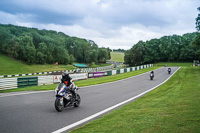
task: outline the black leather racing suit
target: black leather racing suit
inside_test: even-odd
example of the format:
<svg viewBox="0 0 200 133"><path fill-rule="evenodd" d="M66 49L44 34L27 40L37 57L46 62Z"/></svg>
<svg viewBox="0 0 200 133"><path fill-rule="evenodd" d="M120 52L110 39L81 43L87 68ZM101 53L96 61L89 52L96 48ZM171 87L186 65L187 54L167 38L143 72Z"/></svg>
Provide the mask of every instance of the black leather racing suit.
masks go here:
<svg viewBox="0 0 200 133"><path fill-rule="evenodd" d="M62 78L61 81L63 83L68 87L69 87L71 92L72 92L72 94L75 98L76 99L75 87L76 87L71 77L70 76L67 78Z"/></svg>

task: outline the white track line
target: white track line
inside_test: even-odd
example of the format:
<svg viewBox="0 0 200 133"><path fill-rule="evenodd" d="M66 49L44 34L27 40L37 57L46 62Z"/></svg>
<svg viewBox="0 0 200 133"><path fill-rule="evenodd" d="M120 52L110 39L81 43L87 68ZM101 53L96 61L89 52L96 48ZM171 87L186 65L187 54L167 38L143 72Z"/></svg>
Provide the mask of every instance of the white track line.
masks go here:
<svg viewBox="0 0 200 133"><path fill-rule="evenodd" d="M72 124L62 128L51 133L61 133L77 126L84 123L97 117L103 114L116 108L133 100L153 90L163 84L171 78L180 68L180 66L174 73L163 82L156 86L138 95L127 100L113 106L97 113L81 120Z"/></svg>

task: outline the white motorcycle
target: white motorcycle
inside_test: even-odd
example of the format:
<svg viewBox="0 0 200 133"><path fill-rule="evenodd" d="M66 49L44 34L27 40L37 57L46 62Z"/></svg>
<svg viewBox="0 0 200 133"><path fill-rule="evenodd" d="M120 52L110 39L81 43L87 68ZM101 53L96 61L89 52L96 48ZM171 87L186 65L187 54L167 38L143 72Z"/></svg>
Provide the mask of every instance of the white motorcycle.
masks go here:
<svg viewBox="0 0 200 133"><path fill-rule="evenodd" d="M72 92L71 89L64 84L63 83L59 83L59 84L55 90L55 97L56 95L55 104L55 109L59 112L61 112L63 108L70 106L79 107L81 100L80 95L75 92L79 89L76 87L75 86L74 91L76 95L76 100L75 97Z"/></svg>

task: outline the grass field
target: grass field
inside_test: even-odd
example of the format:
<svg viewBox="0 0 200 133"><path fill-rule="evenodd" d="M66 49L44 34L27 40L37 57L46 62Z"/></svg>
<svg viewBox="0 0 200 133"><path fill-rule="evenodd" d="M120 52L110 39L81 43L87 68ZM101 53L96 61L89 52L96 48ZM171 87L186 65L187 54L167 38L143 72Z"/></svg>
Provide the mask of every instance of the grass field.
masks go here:
<svg viewBox="0 0 200 133"><path fill-rule="evenodd" d="M53 64L37 65L28 65L22 62L15 60L3 55L0 55L0 75L7 75L12 74L10 75L17 74L24 74L28 73L45 72L53 71L64 70L71 70L75 69L75 67L71 65L62 65L54 66Z"/></svg>
<svg viewBox="0 0 200 133"><path fill-rule="evenodd" d="M111 60L110 58L111 61L120 62L124 62L124 53L118 52L111 52Z"/></svg>
<svg viewBox="0 0 200 133"><path fill-rule="evenodd" d="M191 63L173 63L165 62L161 62L159 63L155 63L154 66L188 66L189 67L193 65L192 61Z"/></svg>
<svg viewBox="0 0 200 133"><path fill-rule="evenodd" d="M72 131L71 133L87 133L89 132L110 133L167 133L171 132L176 133L196 133L200 131L200 103L200 83L199 85L200 77L200 67L190 67L183 63L187 66L182 67L170 80L169 79L166 83L140 98L135 101L120 108L108 114L81 127L77 129ZM180 65L179 63L175 65Z"/></svg>

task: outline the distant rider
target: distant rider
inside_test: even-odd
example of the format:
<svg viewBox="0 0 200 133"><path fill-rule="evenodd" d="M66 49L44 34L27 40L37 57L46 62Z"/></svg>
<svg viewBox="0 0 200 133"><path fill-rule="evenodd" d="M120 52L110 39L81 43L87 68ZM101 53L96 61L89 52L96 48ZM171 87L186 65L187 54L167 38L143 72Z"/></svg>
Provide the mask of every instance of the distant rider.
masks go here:
<svg viewBox="0 0 200 133"><path fill-rule="evenodd" d="M170 75L171 71L171 68L168 68L168 72Z"/></svg>
<svg viewBox="0 0 200 133"><path fill-rule="evenodd" d="M150 73L154 75L154 71L150 71L152 72Z"/></svg>
<svg viewBox="0 0 200 133"><path fill-rule="evenodd" d="M68 72L64 72L62 75L62 77L61 82L65 84L66 86L70 88L70 90L74 96L76 100L76 96L75 89L78 87L76 86L75 85L71 77L70 77Z"/></svg>

